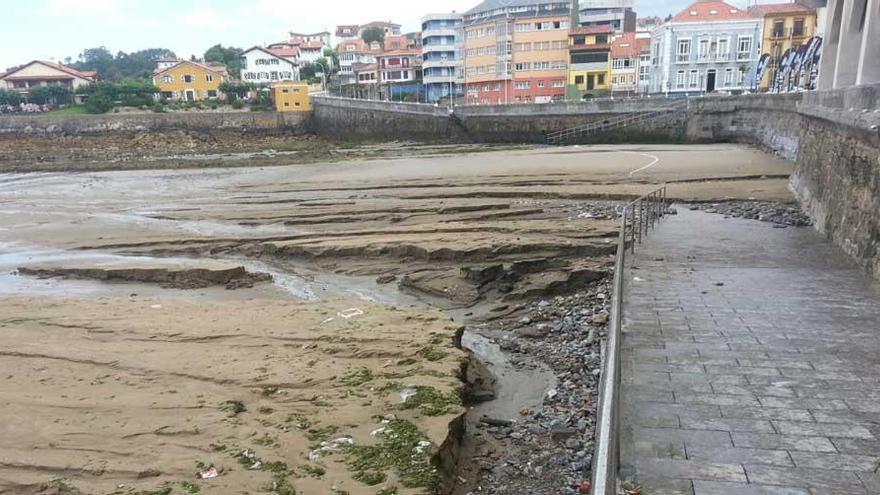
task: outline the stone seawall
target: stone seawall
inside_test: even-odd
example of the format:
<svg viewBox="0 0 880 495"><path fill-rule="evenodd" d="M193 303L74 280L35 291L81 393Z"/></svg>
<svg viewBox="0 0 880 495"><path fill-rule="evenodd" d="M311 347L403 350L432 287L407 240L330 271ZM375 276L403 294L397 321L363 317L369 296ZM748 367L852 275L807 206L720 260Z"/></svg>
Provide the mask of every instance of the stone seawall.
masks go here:
<svg viewBox="0 0 880 495"><path fill-rule="evenodd" d="M663 108L669 105L669 101L661 98L653 100L607 100L578 103L528 104L456 107L454 114L446 107L409 103L396 103L327 97L315 97L313 101L314 114L309 126L318 134L360 139L387 139L435 142L544 143L548 132L607 120L623 115ZM682 117L636 126L613 135L613 142L677 142L684 138L685 123ZM596 142L597 138L584 138L581 142ZM608 136L603 136L600 140L608 143Z"/></svg>
<svg viewBox="0 0 880 495"><path fill-rule="evenodd" d="M802 119L791 124L799 126L800 137L795 172L792 178L792 188L815 221L818 228L880 280L880 84L805 95L799 110Z"/></svg>
<svg viewBox="0 0 880 495"><path fill-rule="evenodd" d="M170 131L192 131L196 132L229 131L274 133L285 132L305 132L307 119L310 115L306 113L245 112L218 112L194 113L166 113L118 114L62 116L42 115L28 115L0 116L0 134L8 137L45 134L88 135L125 132Z"/></svg>

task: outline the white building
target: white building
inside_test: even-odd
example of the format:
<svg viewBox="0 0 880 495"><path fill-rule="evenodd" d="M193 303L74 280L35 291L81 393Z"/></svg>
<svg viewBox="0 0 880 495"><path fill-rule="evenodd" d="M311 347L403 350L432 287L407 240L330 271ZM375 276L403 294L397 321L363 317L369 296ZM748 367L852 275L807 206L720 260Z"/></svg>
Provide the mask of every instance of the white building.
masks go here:
<svg viewBox="0 0 880 495"><path fill-rule="evenodd" d="M244 83L265 84L281 81L292 81L299 80L299 64L298 49L282 48L268 49L256 46L244 51L241 55L241 69L240 78Z"/></svg>
<svg viewBox="0 0 880 495"><path fill-rule="evenodd" d="M339 63L339 70L337 74L340 84L346 85L355 83L355 75L354 66L374 65L377 63L376 56L382 52L383 47L379 42L375 42L368 44L358 38L353 38L341 42L337 47L337 56Z"/></svg>
<svg viewBox="0 0 880 495"><path fill-rule="evenodd" d="M445 14L430 14L423 17L422 22L422 54L423 82L427 101L435 102L443 98L448 98L450 94L459 94L464 81L462 67L463 32L462 27L463 15L454 13Z"/></svg>
<svg viewBox="0 0 880 495"><path fill-rule="evenodd" d="M762 19L751 16L747 11L721 1L699 0L653 31L651 48L652 68L650 91L654 93L681 94L698 94L718 91L738 93L755 89L755 70L759 56L759 48L762 32Z"/></svg>

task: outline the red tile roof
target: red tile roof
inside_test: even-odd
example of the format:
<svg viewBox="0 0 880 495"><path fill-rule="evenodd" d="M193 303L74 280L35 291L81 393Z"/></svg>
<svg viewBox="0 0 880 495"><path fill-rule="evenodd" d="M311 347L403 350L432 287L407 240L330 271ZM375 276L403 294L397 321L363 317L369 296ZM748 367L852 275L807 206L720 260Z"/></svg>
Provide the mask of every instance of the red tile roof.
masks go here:
<svg viewBox="0 0 880 495"><path fill-rule="evenodd" d="M796 3L780 3L778 4L768 4L756 5L749 8L750 12L756 15L765 16L770 15L793 14L807 14L816 12L812 8Z"/></svg>
<svg viewBox="0 0 880 495"><path fill-rule="evenodd" d="M614 33L614 29L611 26L597 25L595 26L584 26L576 27L571 29L570 34L575 35L607 34Z"/></svg>
<svg viewBox="0 0 880 495"><path fill-rule="evenodd" d="M752 15L745 10L721 1L705 0L698 0L672 18L672 22L704 22L733 20L752 19Z"/></svg>
<svg viewBox="0 0 880 495"><path fill-rule="evenodd" d="M35 64L40 64L60 71L72 76L89 81L95 82L97 73L93 71L81 71L50 61L35 60L23 65L12 69L1 76L4 78L12 78L15 73L25 68ZM58 78L58 76L48 76L51 77ZM38 76L32 79L40 79Z"/></svg>
<svg viewBox="0 0 880 495"><path fill-rule="evenodd" d="M624 33L623 35L615 37L611 45L611 56L615 58L636 57L640 54L640 49L636 38L635 33Z"/></svg>
<svg viewBox="0 0 880 495"><path fill-rule="evenodd" d="M300 52L298 48L295 47L291 48L273 48L266 50L270 53L276 56L284 58L294 58L299 56Z"/></svg>
<svg viewBox="0 0 880 495"><path fill-rule="evenodd" d="M224 66L211 66L200 62L196 62L187 60L183 60L172 66L168 67L164 69L158 69L158 68L153 71L154 76L158 75L184 64L190 64L208 71L213 72L222 76L228 76L229 74L227 68Z"/></svg>

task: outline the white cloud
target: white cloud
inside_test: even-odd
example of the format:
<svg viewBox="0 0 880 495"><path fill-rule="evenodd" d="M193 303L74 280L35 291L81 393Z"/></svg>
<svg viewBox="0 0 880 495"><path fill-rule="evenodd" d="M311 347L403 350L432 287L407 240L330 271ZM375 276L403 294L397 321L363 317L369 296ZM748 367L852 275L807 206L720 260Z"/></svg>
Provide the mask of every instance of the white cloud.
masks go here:
<svg viewBox="0 0 880 495"><path fill-rule="evenodd" d="M71 17L94 16L104 17L109 16L115 17L121 14L121 9L124 3L118 0L45 0L44 11L49 15L57 17Z"/></svg>
<svg viewBox="0 0 880 495"><path fill-rule="evenodd" d="M228 17L223 16L216 10L201 8L182 15L177 19L177 23L191 27L218 30L230 29L236 24L232 21L234 16Z"/></svg>

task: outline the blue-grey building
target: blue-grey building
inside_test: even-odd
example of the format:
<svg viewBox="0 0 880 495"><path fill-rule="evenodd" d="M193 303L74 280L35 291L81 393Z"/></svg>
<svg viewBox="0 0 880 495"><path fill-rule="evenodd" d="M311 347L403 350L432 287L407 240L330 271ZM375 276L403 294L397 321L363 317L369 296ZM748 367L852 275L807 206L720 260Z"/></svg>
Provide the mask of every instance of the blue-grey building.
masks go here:
<svg viewBox="0 0 880 495"><path fill-rule="evenodd" d="M427 102L437 102L442 99L449 98L450 94L458 95L462 93L463 74L462 69L462 49L463 37L462 24L463 18L461 14L449 13L445 14L430 14L423 17L422 22L422 51L423 55L422 74Z"/></svg>
<svg viewBox="0 0 880 495"><path fill-rule="evenodd" d="M762 35L762 19L754 17L746 10L720 1L698 0L652 32L651 55L652 65L650 91L656 93L691 95L718 92L737 94L755 89L755 70L759 58Z"/></svg>

